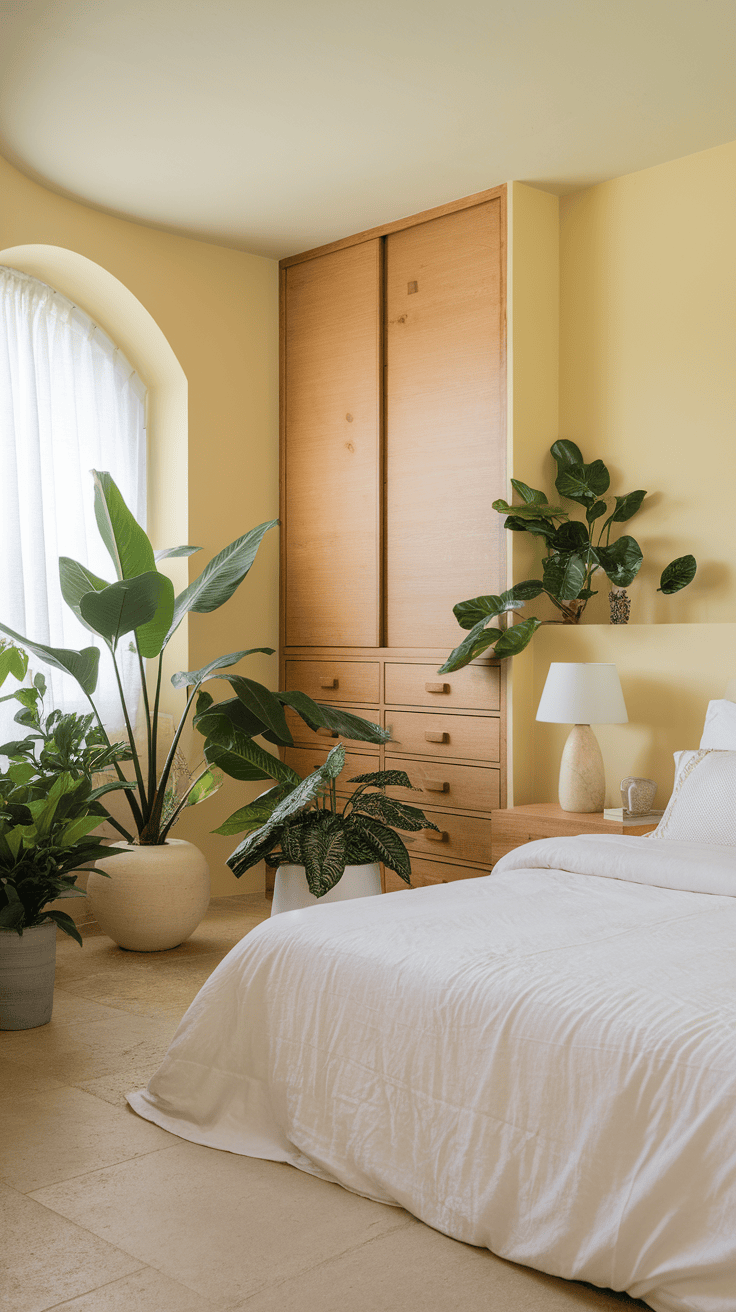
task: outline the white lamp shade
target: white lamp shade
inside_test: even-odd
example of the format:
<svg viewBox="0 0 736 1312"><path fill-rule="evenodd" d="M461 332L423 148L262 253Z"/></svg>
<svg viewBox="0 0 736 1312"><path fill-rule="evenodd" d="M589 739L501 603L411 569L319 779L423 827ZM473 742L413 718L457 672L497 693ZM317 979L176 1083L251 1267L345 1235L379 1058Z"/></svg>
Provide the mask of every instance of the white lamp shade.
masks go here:
<svg viewBox="0 0 736 1312"><path fill-rule="evenodd" d="M553 662L550 666L536 717L538 721L582 725L628 723L628 717L618 674L614 663L571 663Z"/></svg>

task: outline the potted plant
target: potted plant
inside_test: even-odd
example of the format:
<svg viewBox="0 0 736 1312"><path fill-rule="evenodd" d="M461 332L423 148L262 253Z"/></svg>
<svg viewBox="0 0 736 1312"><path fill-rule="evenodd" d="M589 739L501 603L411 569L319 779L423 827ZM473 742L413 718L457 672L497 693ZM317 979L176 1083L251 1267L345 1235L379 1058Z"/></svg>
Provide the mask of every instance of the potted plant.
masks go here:
<svg viewBox="0 0 736 1312"><path fill-rule="evenodd" d="M569 510L550 504L545 493L513 478L510 482L522 501L514 506L501 499L493 501L493 509L506 516L504 526L512 532L526 532L539 539L543 545L542 578L523 581L499 595L480 596L459 603L452 609L461 627L469 632L438 672L443 673L458 670L493 646L492 656L503 660L524 650L543 621L531 616L503 630L492 622L519 611L525 603L545 594L560 613L562 623L578 623L590 598L597 593L591 585L599 569L611 584L610 600L612 622L627 622L628 598L624 591L637 575L644 557L636 540L627 533L610 541L614 527L630 520L640 509L647 491L639 490L609 498L610 473L601 459L587 465L576 443L559 439L550 449L557 466L556 489L560 496L584 508L585 520L571 519ZM687 586L695 577L697 566L692 554L674 559L661 574L659 591L669 596Z"/></svg>
<svg viewBox="0 0 736 1312"><path fill-rule="evenodd" d="M63 715L56 710L43 717L40 707L45 689L43 676L37 675L32 686L8 695L20 701L23 708L14 718L32 731L25 739L0 745L0 755L10 758L7 769L0 773L0 1030L29 1028L48 1023L52 1015L57 926L82 944L80 933L71 915L50 905L60 899L86 896L75 884L78 870L108 851L93 833L105 812L99 800L107 792L124 786L117 780L94 788L91 776L125 753L126 748L106 746L89 716ZM11 647L0 649L0 685L10 672L21 680L26 674L27 656Z"/></svg>
<svg viewBox="0 0 736 1312"><path fill-rule="evenodd" d="M292 743L283 708L288 705L313 729L323 727L348 738L381 743L390 736L387 731L338 708L319 705L301 692L273 692L251 679L225 672L254 652L273 654L271 647L240 650L215 658L199 670L179 672L172 677L173 685L186 691L187 702L160 772L156 767L163 652L187 613L210 613L230 599L249 572L264 534L279 521L267 521L235 540L215 556L193 582L176 597L170 579L158 569L158 562L170 556L189 556L200 549L186 545L154 552L150 541L129 510L109 473L93 471L96 521L116 574L115 582L106 581L67 556L59 559L61 593L83 626L103 639L114 667L132 763L134 787L124 792L131 812L130 830L112 816L107 817L121 836L113 881L93 873L88 884L93 911L104 930L120 945L138 950L160 950L178 945L197 926L209 902L209 875L205 859L194 845L170 838L170 831L186 807L205 800L221 785L223 773L245 780L269 779L292 784L299 777L254 738L275 745ZM94 702L100 653L95 645L78 651L48 646L28 639L0 622L0 631L43 661L75 678L86 696L105 743L112 747ZM179 742L189 713L193 707L202 726L214 699L201 686L212 678L228 680L235 695L208 722L202 766L187 778L180 793L173 785ZM134 718L126 702L117 655L124 637L138 655L143 693L144 749L139 751L134 735ZM150 659L158 663L149 691L145 665ZM126 782L119 761L112 762L120 782Z"/></svg>
<svg viewBox="0 0 736 1312"><path fill-rule="evenodd" d="M379 861L384 863L410 885L411 868L408 850L396 830L411 832L437 827L419 809L386 796L387 787L413 788L404 770L382 770L354 777L348 781L358 787L339 809L336 782L345 765L345 748L340 744L331 751L323 765L294 785L278 785L235 813L214 832L228 835L246 832L246 836L227 861L237 878L262 859L277 867L271 915L324 901L376 894L381 892Z"/></svg>

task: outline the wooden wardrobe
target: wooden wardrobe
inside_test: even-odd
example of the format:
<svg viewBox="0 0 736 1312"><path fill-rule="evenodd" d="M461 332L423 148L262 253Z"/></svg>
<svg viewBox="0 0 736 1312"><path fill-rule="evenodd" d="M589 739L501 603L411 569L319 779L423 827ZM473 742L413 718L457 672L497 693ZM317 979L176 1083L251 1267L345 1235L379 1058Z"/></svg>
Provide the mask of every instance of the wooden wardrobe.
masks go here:
<svg viewBox="0 0 736 1312"><path fill-rule="evenodd" d="M423 794L406 793L440 828L415 836L410 848L414 885L478 875L491 867L490 811L505 804L503 671L499 664L481 659L456 674L438 675L438 668L463 635L451 611L456 601L505 589L503 522L490 505L506 493L505 358L505 188L499 188L281 261L281 687L303 690L318 701L337 703L391 728L392 740L383 747L348 742L348 775L390 766L404 769ZM295 745L284 758L304 775L323 761L333 742L291 717ZM406 886L387 870L386 890Z"/></svg>

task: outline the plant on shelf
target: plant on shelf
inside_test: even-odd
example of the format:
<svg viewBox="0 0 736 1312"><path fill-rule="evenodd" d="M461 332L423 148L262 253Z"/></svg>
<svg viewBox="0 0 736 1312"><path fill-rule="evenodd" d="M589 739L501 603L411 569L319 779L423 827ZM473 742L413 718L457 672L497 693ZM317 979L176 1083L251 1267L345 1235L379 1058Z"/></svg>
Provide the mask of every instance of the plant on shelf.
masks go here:
<svg viewBox="0 0 736 1312"><path fill-rule="evenodd" d="M113 664L133 767L136 787L126 790L133 833L111 816L107 817L125 839L143 846L163 845L185 807L202 801L220 787L222 771L238 779L291 781L293 773L253 738L260 735L271 744L289 744L293 741L285 721L284 706L290 706L312 729L323 728L350 738L381 743L390 735L383 729L347 712L317 704L303 693L273 692L251 679L223 672L254 653L274 654L271 648L260 647L231 652L211 661L199 670L175 673L170 682L187 693L187 701L160 773L156 769L158 724L164 650L187 614L212 612L230 599L249 572L264 534L279 521L264 522L224 548L177 597L170 579L157 569L157 560L191 555L200 548L185 546L154 552L148 537L131 514L109 473L93 471L96 521L117 578L111 583L92 574L83 564L63 556L59 563L62 596L83 626L103 639ZM229 680L235 698L218 706L204 744L204 765L189 782L182 797L172 799L170 784L181 735L196 698L198 713L213 703L210 695L199 691L211 679ZM112 747L93 700L98 678L99 650L95 645L76 651L39 644L0 623L0 630L39 659L75 678L88 700L103 742ZM140 665L145 723L145 749L139 752L121 678L118 657L120 641L129 634ZM152 702L145 675L145 660L158 660ZM113 762L121 783L125 779L119 764Z"/></svg>
<svg viewBox="0 0 736 1312"><path fill-rule="evenodd" d="M264 858L270 866L286 863L303 866L309 891L316 899L323 896L338 883L348 865L382 862L409 885L411 866L406 846L396 831L417 832L427 828L437 830L420 809L388 797L385 790L390 787L413 788L404 770L382 770L353 777L347 782L358 785L352 795L339 808L336 782L345 765L345 748L341 744L332 749L322 766L296 783L278 785L236 812L214 832L229 835L246 832L246 836L227 861L237 877Z"/></svg>
<svg viewBox="0 0 736 1312"><path fill-rule="evenodd" d="M610 540L617 526L630 520L640 509L647 492L641 489L613 497L607 496L611 474L600 458L587 465L576 443L559 439L550 449L557 466L556 489L560 497L579 505L585 512L584 520L571 518L564 506L550 504L545 493L515 479L510 480L521 501L516 506L499 499L493 502L493 509L506 516L503 526L513 532L526 532L541 541L545 554L542 564L542 578L523 581L499 595L480 596L458 603L453 611L462 629L470 631L440 669L441 673L458 670L493 646L492 657L505 659L524 650L543 621L531 615L503 630L492 623L518 610L544 593L560 613L562 623L577 624L595 590L591 585L599 569L615 590L629 587L644 561L639 544L628 533ZM675 558L662 572L658 591L670 596L692 582L698 565L691 554Z"/></svg>

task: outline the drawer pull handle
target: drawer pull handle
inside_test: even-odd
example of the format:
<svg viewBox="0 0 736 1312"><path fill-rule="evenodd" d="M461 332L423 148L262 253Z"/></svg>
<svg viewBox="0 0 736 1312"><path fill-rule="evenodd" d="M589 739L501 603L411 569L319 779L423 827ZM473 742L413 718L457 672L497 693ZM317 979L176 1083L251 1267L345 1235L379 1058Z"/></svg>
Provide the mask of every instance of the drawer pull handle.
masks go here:
<svg viewBox="0 0 736 1312"><path fill-rule="evenodd" d="M321 726L317 728L316 733L323 736L328 736L332 738L338 738L339 736L338 731L333 730L326 726Z"/></svg>
<svg viewBox="0 0 736 1312"><path fill-rule="evenodd" d="M424 835L425 841L438 842L447 842L449 837L446 831L425 830Z"/></svg>
<svg viewBox="0 0 736 1312"><path fill-rule="evenodd" d="M321 678L319 684L320 688L325 689L337 689L339 685L336 677L331 678Z"/></svg>
<svg viewBox="0 0 736 1312"><path fill-rule="evenodd" d="M438 731L425 731L424 737L427 742L436 743L445 743L449 741L449 733Z"/></svg>
<svg viewBox="0 0 736 1312"><path fill-rule="evenodd" d="M450 685L442 682L425 682L425 690L427 693L438 694L450 693Z"/></svg>
<svg viewBox="0 0 736 1312"><path fill-rule="evenodd" d="M424 779L424 787L425 791L444 793L449 792L450 786L449 782L445 781Z"/></svg>

